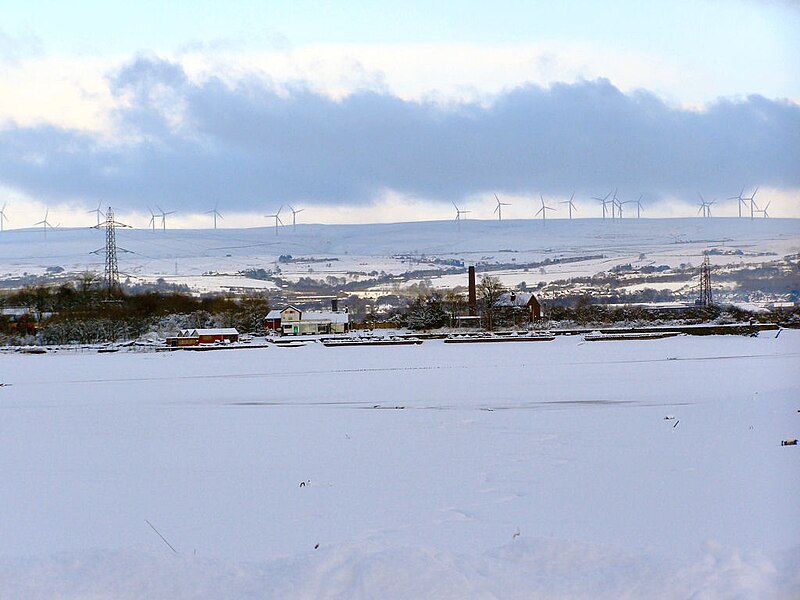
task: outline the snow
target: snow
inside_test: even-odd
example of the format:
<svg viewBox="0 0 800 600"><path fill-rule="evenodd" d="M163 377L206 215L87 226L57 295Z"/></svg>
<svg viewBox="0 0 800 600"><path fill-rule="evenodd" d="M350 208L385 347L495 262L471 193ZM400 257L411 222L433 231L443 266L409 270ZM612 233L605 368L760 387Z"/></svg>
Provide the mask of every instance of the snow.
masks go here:
<svg viewBox="0 0 800 600"><path fill-rule="evenodd" d="M329 348L313 343L287 351L275 348L205 352L3 355L0 394L0 507L0 598L409 598L735 598L799 597L800 591L800 488L797 447L780 447L800 427L800 332L788 330L756 337L716 336L587 344L575 335L537 344L446 344L432 339L418 346ZM144 521L149 520L179 553L174 554Z"/></svg>
<svg viewBox="0 0 800 600"><path fill-rule="evenodd" d="M281 270L281 276L292 282L304 276L323 280L329 276L354 278L373 271L397 274L420 269L444 268L425 261L424 256L490 263L535 262L550 258L572 258L600 254L604 258L548 265L543 273L538 269L483 268L509 285L587 276L627 263L640 266L698 264L704 249L741 250L744 254L712 255L713 265L760 263L800 251L800 221L796 219L625 219L612 222L598 219L552 220L545 226L537 220L465 221L460 231L450 221L355 225L300 225L274 233L274 228L198 230L119 230L117 244L130 252L119 253L119 272L133 281L151 283L160 278L168 283L185 284L197 291L260 290L276 289L273 282L253 279L237 274L250 269ZM39 229L9 229L0 236L0 275L44 274L48 267L61 266L68 272L103 271L103 254L90 254L104 245L102 231L74 228L49 231L46 238ZM463 286L463 274L430 278L435 287ZM278 256L289 254L297 258L307 257L307 262L278 263Z"/></svg>

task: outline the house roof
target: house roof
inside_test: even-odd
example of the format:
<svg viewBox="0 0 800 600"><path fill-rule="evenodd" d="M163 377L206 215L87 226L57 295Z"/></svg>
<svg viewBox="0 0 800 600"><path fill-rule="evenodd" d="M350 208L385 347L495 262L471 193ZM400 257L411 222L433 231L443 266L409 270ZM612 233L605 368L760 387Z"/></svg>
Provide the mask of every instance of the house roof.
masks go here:
<svg viewBox="0 0 800 600"><path fill-rule="evenodd" d="M337 323L349 323L349 313L329 311L306 311L303 315L302 321L317 321Z"/></svg>
<svg viewBox="0 0 800 600"><path fill-rule="evenodd" d="M273 309L275 310L271 310L266 316L265 319L280 319L281 317L282 310L277 309Z"/></svg>
<svg viewBox="0 0 800 600"><path fill-rule="evenodd" d="M495 303L495 306L516 307L522 307L529 306L532 300L536 303L538 303L533 293L525 292L507 292L502 294Z"/></svg>
<svg viewBox="0 0 800 600"><path fill-rule="evenodd" d="M187 329L180 332L180 337L193 337L203 335L239 335L238 329L232 328L196 328L194 329Z"/></svg>

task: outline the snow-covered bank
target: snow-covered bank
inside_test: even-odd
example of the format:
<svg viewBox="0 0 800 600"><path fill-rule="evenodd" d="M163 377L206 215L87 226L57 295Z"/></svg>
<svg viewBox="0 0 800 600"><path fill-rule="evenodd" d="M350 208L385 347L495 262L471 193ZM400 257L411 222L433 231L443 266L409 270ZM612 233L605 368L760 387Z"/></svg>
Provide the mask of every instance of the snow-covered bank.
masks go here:
<svg viewBox="0 0 800 600"><path fill-rule="evenodd" d="M690 337L591 344L572 336L541 344L446 345L432 340L420 346L330 349L318 344L287 350L272 348L242 352L1 356L0 423L0 597L130 598L307 597L752 597L793 596L800 588L798 447L780 447L781 438L797 437L800 426L800 332L787 330L778 337ZM176 557L144 521L150 520L179 552Z"/></svg>

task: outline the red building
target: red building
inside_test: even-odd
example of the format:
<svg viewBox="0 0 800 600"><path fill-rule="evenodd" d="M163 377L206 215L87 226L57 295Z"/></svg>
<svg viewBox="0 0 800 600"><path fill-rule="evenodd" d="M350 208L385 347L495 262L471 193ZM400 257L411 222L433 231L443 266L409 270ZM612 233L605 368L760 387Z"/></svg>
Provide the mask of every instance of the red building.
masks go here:
<svg viewBox="0 0 800 600"><path fill-rule="evenodd" d="M167 345L175 347L182 346L193 346L202 344L225 343L239 342L239 332L234 328L227 328L205 329L200 329L191 329L181 330L177 336L166 338Z"/></svg>

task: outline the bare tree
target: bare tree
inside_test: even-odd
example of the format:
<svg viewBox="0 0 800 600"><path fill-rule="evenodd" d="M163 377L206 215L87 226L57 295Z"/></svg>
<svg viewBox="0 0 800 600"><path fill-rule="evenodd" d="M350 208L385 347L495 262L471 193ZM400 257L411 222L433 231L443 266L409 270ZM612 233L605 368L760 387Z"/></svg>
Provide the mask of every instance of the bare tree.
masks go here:
<svg viewBox="0 0 800 600"><path fill-rule="evenodd" d="M477 286L477 292L482 314L486 317L487 328L490 332L494 327L495 319L498 309L496 305L500 297L506 290L498 278L484 275Z"/></svg>

